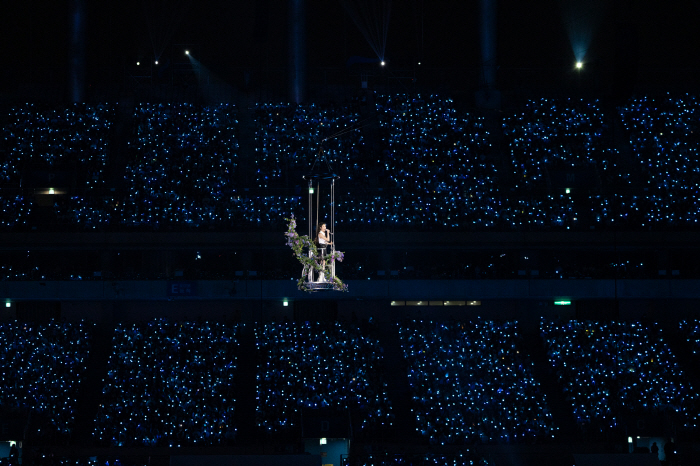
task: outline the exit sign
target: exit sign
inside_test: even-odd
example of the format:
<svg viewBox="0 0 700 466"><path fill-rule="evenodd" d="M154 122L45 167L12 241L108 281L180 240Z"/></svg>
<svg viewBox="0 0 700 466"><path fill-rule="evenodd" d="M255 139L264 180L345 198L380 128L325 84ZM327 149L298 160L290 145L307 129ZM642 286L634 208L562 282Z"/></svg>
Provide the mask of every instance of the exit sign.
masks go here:
<svg viewBox="0 0 700 466"><path fill-rule="evenodd" d="M197 296L197 285L196 281L167 281L167 296L172 297L190 297Z"/></svg>

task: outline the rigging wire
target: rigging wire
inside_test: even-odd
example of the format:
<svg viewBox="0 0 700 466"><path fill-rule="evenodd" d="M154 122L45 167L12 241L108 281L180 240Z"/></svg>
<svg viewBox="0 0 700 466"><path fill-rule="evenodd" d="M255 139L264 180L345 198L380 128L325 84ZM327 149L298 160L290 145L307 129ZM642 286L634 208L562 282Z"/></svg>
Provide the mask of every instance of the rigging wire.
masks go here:
<svg viewBox="0 0 700 466"><path fill-rule="evenodd" d="M322 139L318 151L311 168L311 172L313 172L320 155L323 153L323 143L326 141L337 138L341 136L358 130L368 125L365 123L374 116L370 116L363 119L357 122L350 128L345 128ZM326 157L323 157L323 160L329 173L333 173L333 168L331 167L330 162Z"/></svg>
<svg viewBox="0 0 700 466"><path fill-rule="evenodd" d="M322 142L332 139L334 139L340 136L348 133L354 131L358 130L366 126L365 122L373 118L373 116L369 116L355 123L352 127L348 128L341 129L341 130L322 139Z"/></svg>

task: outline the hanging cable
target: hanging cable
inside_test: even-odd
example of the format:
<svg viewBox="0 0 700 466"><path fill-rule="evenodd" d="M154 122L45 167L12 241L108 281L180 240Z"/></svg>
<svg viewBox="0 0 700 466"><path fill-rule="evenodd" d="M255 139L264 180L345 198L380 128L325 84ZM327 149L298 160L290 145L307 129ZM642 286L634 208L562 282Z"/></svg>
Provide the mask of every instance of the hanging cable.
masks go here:
<svg viewBox="0 0 700 466"><path fill-rule="evenodd" d="M313 195L312 197L313 191L313 181L310 178L308 188L308 209L309 207L308 214L309 238L313 238Z"/></svg>
<svg viewBox="0 0 700 466"><path fill-rule="evenodd" d="M335 223L334 214L335 206L334 189L335 179L331 179L331 214L330 212L331 221L330 219L331 225L330 237L331 247L331 254L335 254L335 238L334 234L335 230ZM333 279L335 276L335 261L332 261L331 266L331 278Z"/></svg>
<svg viewBox="0 0 700 466"><path fill-rule="evenodd" d="M391 13L391 0L340 0L343 6L350 17L365 38L367 42L374 51L379 59L384 60L385 56L388 31Z"/></svg>
<svg viewBox="0 0 700 466"><path fill-rule="evenodd" d="M319 225L319 207L320 187L320 182L318 182L317 185L317 196L316 215L316 227L318 231Z"/></svg>
<svg viewBox="0 0 700 466"><path fill-rule="evenodd" d="M352 127L343 129L322 139L322 142L339 137L350 132L358 130L367 125L363 124L375 116L371 116L363 119L355 123Z"/></svg>

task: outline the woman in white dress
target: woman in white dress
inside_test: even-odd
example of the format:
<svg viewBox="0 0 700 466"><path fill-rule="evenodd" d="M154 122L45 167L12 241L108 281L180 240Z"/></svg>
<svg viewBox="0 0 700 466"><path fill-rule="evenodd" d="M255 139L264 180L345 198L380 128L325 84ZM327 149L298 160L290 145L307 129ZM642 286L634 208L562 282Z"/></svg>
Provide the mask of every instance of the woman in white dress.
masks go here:
<svg viewBox="0 0 700 466"><path fill-rule="evenodd" d="M325 222L320 224L317 230L317 234L316 241L318 247L320 263L321 267L325 270L327 249L328 246L333 244L330 240L330 234L328 230ZM319 277L319 282L325 281L325 275L322 271Z"/></svg>

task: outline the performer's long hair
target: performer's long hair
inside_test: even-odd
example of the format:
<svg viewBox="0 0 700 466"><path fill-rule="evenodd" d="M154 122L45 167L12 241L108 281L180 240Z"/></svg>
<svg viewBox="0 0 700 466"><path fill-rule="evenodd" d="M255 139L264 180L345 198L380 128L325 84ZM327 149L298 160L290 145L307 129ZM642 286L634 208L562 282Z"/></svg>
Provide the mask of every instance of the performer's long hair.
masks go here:
<svg viewBox="0 0 700 466"><path fill-rule="evenodd" d="M322 222L318 224L316 234L314 240L315 243L318 248L320 246L319 237L321 231L322 231L321 227L326 224L326 222Z"/></svg>

